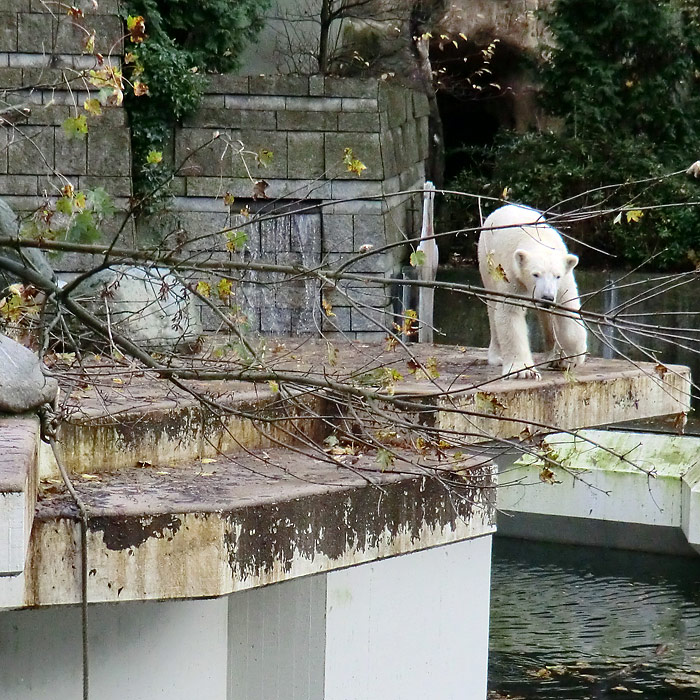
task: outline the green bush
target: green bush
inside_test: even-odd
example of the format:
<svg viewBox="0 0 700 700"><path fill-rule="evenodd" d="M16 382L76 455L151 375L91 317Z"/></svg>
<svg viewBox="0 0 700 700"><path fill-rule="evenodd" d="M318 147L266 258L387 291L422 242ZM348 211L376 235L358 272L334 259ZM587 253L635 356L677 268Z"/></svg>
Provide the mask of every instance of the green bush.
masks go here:
<svg viewBox="0 0 700 700"><path fill-rule="evenodd" d="M544 16L557 45L542 68L542 103L549 113L562 121L559 131L521 134L503 132L491 146L475 149L464 156L473 164L462 171L449 188L499 198L507 187L509 199L562 215L591 212L561 226L575 238L616 255L612 258L574 243L572 249L584 252L584 260L594 264L639 264L653 257L653 266L660 269L689 265L688 251L700 249L700 206L670 206L645 210L642 219L627 221L626 211L700 200L700 187L683 174L666 178L667 173L682 170L698 157L697 136L700 131L700 36L696 16L673 0L556 0ZM448 225L476 226L473 202L453 196L448 203ZM614 223L621 209L624 215Z"/></svg>

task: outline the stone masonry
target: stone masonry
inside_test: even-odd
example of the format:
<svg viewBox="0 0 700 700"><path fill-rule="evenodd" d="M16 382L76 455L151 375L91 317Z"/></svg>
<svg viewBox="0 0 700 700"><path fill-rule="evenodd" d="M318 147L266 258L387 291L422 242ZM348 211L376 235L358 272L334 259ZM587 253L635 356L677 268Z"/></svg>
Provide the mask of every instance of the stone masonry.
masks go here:
<svg viewBox="0 0 700 700"><path fill-rule="evenodd" d="M246 255L254 261L311 266L345 260L366 245L378 248L416 235L420 203L415 191L422 187L428 143L428 103L424 95L376 80L335 79L319 76L214 76L199 112L176 131L171 157L183 169L175 184L176 224L191 236L242 225L248 236ZM261 279L249 272L250 284L239 286L240 297L234 302L243 308L253 328L266 332L348 334L354 337L380 333L392 310L391 290L383 285L353 284L323 294L336 315L327 317L320 309L318 292L310 281L281 285L275 291L254 284ZM405 245L360 260L347 270L381 276L397 276L406 253ZM246 206L261 217L273 212L294 211L284 218L253 225L236 215ZM345 148L349 148L368 168L359 176L346 170L342 162ZM254 180L266 181L269 200L252 201ZM257 163L254 155L265 148L274 154L267 167ZM236 198L230 207L223 202L226 193ZM203 148L216 132L220 137ZM240 155L241 144L249 154Z"/></svg>
<svg viewBox="0 0 700 700"><path fill-rule="evenodd" d="M19 214L36 210L47 198L58 196L62 188L69 183L77 190L101 186L113 197L117 207L124 210L131 193L131 163L129 130L124 109L108 106L98 118L88 117L89 133L85 136L70 138L61 126L66 118L83 113L82 105L87 97L96 95L97 90L84 79L85 71L99 66L97 56L83 53L86 40L95 31L95 51L102 54L104 62L118 65L122 54L122 24L117 14L118 0L101 0L97 9L89 0L79 0L70 4L84 13L68 14L66 6L33 0L4 0L0 5L0 196ZM75 267L73 256L65 256L58 264L60 269ZM106 235L112 233L121 222L121 216L107 223Z"/></svg>
<svg viewBox="0 0 700 700"><path fill-rule="evenodd" d="M222 230L238 226L248 234L244 253L221 253L242 256L247 260L285 265L336 263L358 253L362 246L380 247L417 235L420 201L428 143L428 103L422 94L379 80L336 79L320 76L248 76L212 75L199 112L175 130L170 152L165 154L179 169L168 214L141 222L136 237L128 225L122 234L122 244L172 237L195 251L224 250ZM19 213L34 211L46 198L56 197L68 182L76 189L101 186L114 197L119 211L125 211L132 191L129 128L123 107L107 107L99 118L88 117L88 135L70 139L61 126L66 118L80 113L84 100L96 92L83 78L83 71L96 67L96 57L82 54L85 39L94 27L97 47L107 61L118 62L124 49L117 0L100 0L99 9L82 0L83 18L52 10L39 0L6 0L0 9L0 117L0 195ZM352 337L384 333L380 325L391 322L392 290L381 285L351 284L321 292L316 282L299 280L282 284L280 275L247 272L235 282L230 304L248 319L251 329L264 332L348 334ZM404 245L356 261L348 270L379 276L397 275L408 251ZM57 263L58 272L69 275L93 262L88 258L65 254ZM346 147L367 166L361 176L348 172L342 162ZM212 330L222 325L214 313L205 306L201 307L205 328ZM260 179L268 183L265 199L254 199L253 184ZM121 214L106 224L104 235L110 238L122 221ZM266 168L257 161L255 155L264 149L273 153ZM330 316L321 311L321 295L334 307ZM202 148L217 131L220 137ZM246 207L254 216L240 217Z"/></svg>

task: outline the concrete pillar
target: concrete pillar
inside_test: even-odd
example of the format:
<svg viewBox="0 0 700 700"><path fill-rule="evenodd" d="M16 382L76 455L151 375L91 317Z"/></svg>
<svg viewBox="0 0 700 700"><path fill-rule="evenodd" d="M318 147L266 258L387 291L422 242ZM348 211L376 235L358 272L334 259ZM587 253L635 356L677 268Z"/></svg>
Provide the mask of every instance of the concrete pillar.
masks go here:
<svg viewBox="0 0 700 700"><path fill-rule="evenodd" d="M444 700L485 699L487 674L491 536L474 539L329 573L327 577L325 679L325 700L365 700L369 698L399 698L406 700L437 698Z"/></svg>
<svg viewBox="0 0 700 700"><path fill-rule="evenodd" d="M91 605L89 610L90 674L90 697L96 700L189 700L196 698L223 700L226 696L227 600L222 598L214 600L156 602L139 602ZM81 634L80 609L76 606L57 607L0 612L0 700L72 700L82 697Z"/></svg>

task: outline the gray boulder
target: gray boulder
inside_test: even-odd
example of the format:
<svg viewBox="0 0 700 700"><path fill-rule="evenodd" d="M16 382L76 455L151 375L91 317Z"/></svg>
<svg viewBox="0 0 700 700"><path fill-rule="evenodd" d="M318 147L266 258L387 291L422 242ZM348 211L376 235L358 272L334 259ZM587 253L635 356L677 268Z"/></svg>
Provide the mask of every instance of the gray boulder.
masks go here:
<svg viewBox="0 0 700 700"><path fill-rule="evenodd" d="M34 410L46 403L54 403L58 390L58 384L56 380L43 374L41 364L37 356L27 348L0 333L0 413L21 413Z"/></svg>
<svg viewBox="0 0 700 700"><path fill-rule="evenodd" d="M50 280L55 280L54 272L46 257L40 249L0 246L0 256L9 258L17 262L21 262ZM0 236L13 238L19 240L19 222L14 212L4 200L0 199ZM0 269L0 291L11 284L18 281L15 277Z"/></svg>
<svg viewBox="0 0 700 700"><path fill-rule="evenodd" d="M81 303L106 324L145 350L165 352L187 348L197 343L203 331L193 296L171 272L164 268L149 268L117 266L97 272L79 285L72 295L75 300Z"/></svg>

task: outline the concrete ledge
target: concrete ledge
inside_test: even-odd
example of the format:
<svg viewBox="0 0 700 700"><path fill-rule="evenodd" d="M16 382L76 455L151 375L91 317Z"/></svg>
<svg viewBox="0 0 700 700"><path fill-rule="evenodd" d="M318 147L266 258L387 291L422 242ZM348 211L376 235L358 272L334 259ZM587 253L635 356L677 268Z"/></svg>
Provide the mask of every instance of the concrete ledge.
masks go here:
<svg viewBox="0 0 700 700"><path fill-rule="evenodd" d="M19 574L24 571L27 550L34 514L36 499L37 473L37 452L39 440L39 421L34 417L0 417L0 577Z"/></svg>
<svg viewBox="0 0 700 700"><path fill-rule="evenodd" d="M89 594L90 602L203 597L216 596L320 572L327 571L493 533L494 511L483 486L493 485L491 468L482 459L460 464L460 468L472 467L465 477L454 477L463 499L417 470L415 475L375 474L368 480L347 469L312 456L272 450L257 457L221 457L215 462L200 462L177 468L165 465L135 467L77 482L90 513L88 540ZM9 606L14 607L76 603L79 599L79 533L74 506L65 493L43 493L38 503L23 596ZM353 469L376 468L372 457L361 457Z"/></svg>
<svg viewBox="0 0 700 700"><path fill-rule="evenodd" d="M560 467L546 465L530 455L499 459L498 509L504 513L499 518L499 532L531 539L606 546L676 554L690 554L699 544L700 496L696 491L700 474L697 463L700 452L700 438L669 435L642 434L633 432L583 430L575 436L561 433L548 436L545 440L550 458L559 463Z"/></svg>

